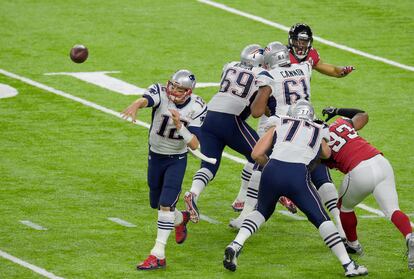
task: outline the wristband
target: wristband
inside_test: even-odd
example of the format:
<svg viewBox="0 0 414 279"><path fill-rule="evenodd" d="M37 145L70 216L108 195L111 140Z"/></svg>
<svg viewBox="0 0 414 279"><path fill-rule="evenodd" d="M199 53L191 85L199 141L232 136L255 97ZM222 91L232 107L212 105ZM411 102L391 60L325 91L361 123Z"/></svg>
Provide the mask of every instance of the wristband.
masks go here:
<svg viewBox="0 0 414 279"><path fill-rule="evenodd" d="M187 143L188 143L192 140L193 136L193 135L183 124L182 127L178 130L178 134L183 137L184 141Z"/></svg>

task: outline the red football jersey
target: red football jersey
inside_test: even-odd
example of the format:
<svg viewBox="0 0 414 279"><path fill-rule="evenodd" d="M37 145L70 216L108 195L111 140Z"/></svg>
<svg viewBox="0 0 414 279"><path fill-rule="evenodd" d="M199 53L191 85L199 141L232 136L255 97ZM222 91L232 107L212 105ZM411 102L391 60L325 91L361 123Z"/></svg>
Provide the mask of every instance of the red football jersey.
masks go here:
<svg viewBox="0 0 414 279"><path fill-rule="evenodd" d="M312 67L315 67L318 63L320 61L320 57L318 52L316 49L312 48L311 48L308 53L307 57L303 60L302 61L298 61L294 55L292 54L292 50L289 50L290 60L292 64L296 64L304 61L308 61L311 63Z"/></svg>
<svg viewBox="0 0 414 279"><path fill-rule="evenodd" d="M357 134L357 133L348 119L339 118L329 126L330 138L329 146L331 147L332 153L330 159L326 163L329 168L335 168L346 174L359 164L361 162L382 153Z"/></svg>

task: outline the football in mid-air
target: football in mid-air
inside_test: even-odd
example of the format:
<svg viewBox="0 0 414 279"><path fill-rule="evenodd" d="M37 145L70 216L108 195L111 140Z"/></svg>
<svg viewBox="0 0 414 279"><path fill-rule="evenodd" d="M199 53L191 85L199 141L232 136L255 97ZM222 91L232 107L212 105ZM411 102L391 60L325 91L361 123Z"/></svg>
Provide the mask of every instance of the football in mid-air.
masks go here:
<svg viewBox="0 0 414 279"><path fill-rule="evenodd" d="M73 62L77 63L81 63L85 62L88 57L88 49L83 45L76 45L74 46L73 46L70 52L70 57Z"/></svg>

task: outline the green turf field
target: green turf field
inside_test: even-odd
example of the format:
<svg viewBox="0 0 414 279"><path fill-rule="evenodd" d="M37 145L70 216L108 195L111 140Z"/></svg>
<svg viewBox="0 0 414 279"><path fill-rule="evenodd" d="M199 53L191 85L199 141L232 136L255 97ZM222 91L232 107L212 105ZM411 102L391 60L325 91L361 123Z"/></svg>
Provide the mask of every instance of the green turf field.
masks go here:
<svg viewBox="0 0 414 279"><path fill-rule="evenodd" d="M16 97L0 98L0 251L43 269L62 278L343 278L342 267L320 238L319 233L310 223L277 213L258 233L246 242L236 274L225 270L222 265L223 250L236 234L227 227L229 219L237 216L230 206L239 189L241 164L225 158L215 179L204 192L198 204L202 214L221 222L217 224L205 221L189 225L189 237L183 245L176 245L172 234L166 247L167 269L147 272L135 271L135 264L146 258L154 243L156 232L156 212L149 207L146 179L147 155L147 129L124 121L110 113L119 113L138 96L120 94L67 75L45 75L46 73L116 71L108 75L143 89L155 82L165 82L174 71L180 68L188 68L194 72L199 82L219 82L223 64L238 59L241 48L250 43L266 44L272 41L287 42L287 32L242 16L195 1L144 0L136 1L82 1L81 0L0 1L0 83L17 89L19 93ZM358 69L344 79L329 78L314 71L312 82L312 100L318 113L327 105L362 108L370 114L370 122L360 133L382 151L394 166L401 209L414 218L413 167L414 163L412 122L414 113L413 35L414 25L414 2L408 0L392 1L305 1L219 1L238 10L287 26L303 21L310 25L315 36L411 67L406 68L381 62L314 41L314 47L319 50L323 61L338 65L353 65ZM357 215L373 217L359 219L359 238L365 250L365 255L355 259L369 269L369 278L414 278L414 272L408 272L404 239L390 222L358 207ZM0 260L0 278L47 278L2 256ZM68 58L69 48L78 43L86 45L91 53L85 64L75 64ZM192 177L199 165L199 160L190 157L183 190L189 190ZM195 91L208 101L218 88L209 86ZM107 217L116 217L136 225L130 228L109 221ZM138 119L150 123L150 109L139 112ZM22 224L24 219L48 229L36 230ZM374 209L379 208L370 197L364 204ZM331 172L338 186L341 180L340 173ZM78 101L90 101L84 106Z"/></svg>

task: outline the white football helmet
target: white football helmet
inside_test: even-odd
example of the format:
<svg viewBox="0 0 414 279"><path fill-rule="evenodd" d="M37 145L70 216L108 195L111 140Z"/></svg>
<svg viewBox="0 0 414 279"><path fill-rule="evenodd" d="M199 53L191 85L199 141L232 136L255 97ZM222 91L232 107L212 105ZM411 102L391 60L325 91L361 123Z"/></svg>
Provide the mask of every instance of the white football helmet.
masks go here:
<svg viewBox="0 0 414 279"><path fill-rule="evenodd" d="M267 45L264 51L264 63L267 69L271 69L277 66L286 66L291 64L289 54L289 52L286 46L281 43L276 41L277 42L272 42Z"/></svg>
<svg viewBox="0 0 414 279"><path fill-rule="evenodd" d="M307 101L303 99L300 99L295 103L290 106L287 115L294 118L308 120L313 121L314 119L314 109L310 102Z"/></svg>
<svg viewBox="0 0 414 279"><path fill-rule="evenodd" d="M192 93L192 91L195 87L196 81L194 74L188 70L182 69L174 73L171 78L167 83L167 95L170 100L176 103L182 103L186 101Z"/></svg>
<svg viewBox="0 0 414 279"><path fill-rule="evenodd" d="M260 45L256 44L250 44L243 49L240 55L240 60L242 65L250 68L253 67L260 67L264 64L263 50Z"/></svg>

